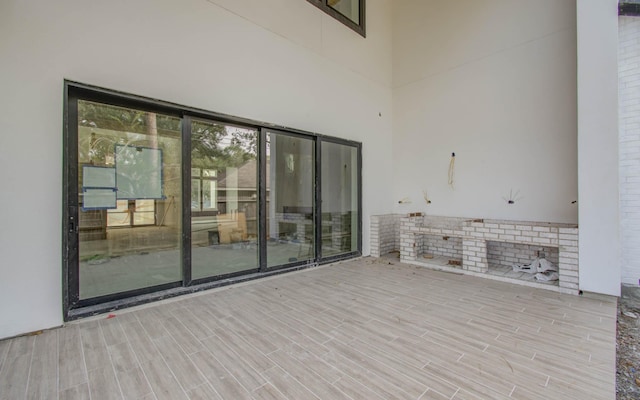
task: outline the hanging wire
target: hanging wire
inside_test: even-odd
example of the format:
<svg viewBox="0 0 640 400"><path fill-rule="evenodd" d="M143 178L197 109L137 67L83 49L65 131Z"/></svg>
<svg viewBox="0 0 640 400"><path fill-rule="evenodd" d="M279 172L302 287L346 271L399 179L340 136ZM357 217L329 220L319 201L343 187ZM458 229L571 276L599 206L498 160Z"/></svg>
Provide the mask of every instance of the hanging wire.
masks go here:
<svg viewBox="0 0 640 400"><path fill-rule="evenodd" d="M524 199L522 198L524 197L520 196L520 192L519 188L518 190L514 192L513 189L510 189L509 197L508 198L503 196L502 198L508 203L506 204L515 204L515 202Z"/></svg>
<svg viewBox="0 0 640 400"><path fill-rule="evenodd" d="M454 180L455 160L455 153L452 153L449 166L448 175L448 183L453 189L454 187Z"/></svg>
<svg viewBox="0 0 640 400"><path fill-rule="evenodd" d="M426 203L427 204L431 204L431 200L429 198L426 190L423 190L423 197Z"/></svg>

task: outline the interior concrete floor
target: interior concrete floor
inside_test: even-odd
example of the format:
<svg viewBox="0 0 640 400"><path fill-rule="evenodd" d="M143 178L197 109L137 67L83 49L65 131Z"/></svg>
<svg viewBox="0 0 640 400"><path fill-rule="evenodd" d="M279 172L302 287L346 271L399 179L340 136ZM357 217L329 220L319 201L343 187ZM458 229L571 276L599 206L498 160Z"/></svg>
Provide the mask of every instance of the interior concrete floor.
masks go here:
<svg viewBox="0 0 640 400"><path fill-rule="evenodd" d="M37 334L0 341L0 399L19 399L332 399L614 399L615 395L616 298L604 297L580 297L496 281L406 265L387 259L363 258L217 289L79 321Z"/></svg>

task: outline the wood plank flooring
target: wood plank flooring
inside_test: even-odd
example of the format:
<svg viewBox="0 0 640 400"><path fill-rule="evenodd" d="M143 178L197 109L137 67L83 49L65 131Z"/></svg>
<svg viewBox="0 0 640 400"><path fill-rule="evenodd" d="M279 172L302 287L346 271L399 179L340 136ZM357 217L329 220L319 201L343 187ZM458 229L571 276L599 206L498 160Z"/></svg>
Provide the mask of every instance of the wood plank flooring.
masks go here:
<svg viewBox="0 0 640 400"><path fill-rule="evenodd" d="M615 352L616 300L611 298L584 298L462 275L439 272L384 259L364 258L279 276L115 313L116 318L97 317L36 335L0 341L0 399L234 399L547 399L615 399Z"/></svg>

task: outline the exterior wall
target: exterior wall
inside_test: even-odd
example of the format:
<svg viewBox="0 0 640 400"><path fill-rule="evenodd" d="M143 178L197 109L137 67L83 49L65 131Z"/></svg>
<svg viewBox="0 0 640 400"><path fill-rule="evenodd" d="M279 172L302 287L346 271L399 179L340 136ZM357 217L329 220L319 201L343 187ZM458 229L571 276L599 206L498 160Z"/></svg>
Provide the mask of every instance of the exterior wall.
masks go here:
<svg viewBox="0 0 640 400"><path fill-rule="evenodd" d="M391 169L380 159L389 159L391 144L391 6L389 0L370 0L367 4L367 36L366 40L307 2L296 0L196 0L80 1L8 0L0 3L0 157L0 218L2 225L0 233L0 338L62 324L61 264L63 80L68 79L199 108L363 142L363 254L369 254L369 215L390 212L391 194L382 187L392 180Z"/></svg>
<svg viewBox="0 0 640 400"><path fill-rule="evenodd" d="M580 197L580 289L619 295L619 236L617 176L616 82L617 2L592 0L517 2L506 0L465 1L368 0L366 40L308 3L298 0L74 1L10 0L0 3L0 159L0 222L0 338L62 324L61 261L63 78L196 107L363 142L363 251L369 255L369 216L391 212L422 211L446 215L577 223L578 214L571 202ZM456 152L455 184L446 184L450 152ZM510 193L518 192L515 204L506 204ZM432 204L423 203L423 191L427 191ZM577 257L573 259L577 279Z"/></svg>
<svg viewBox="0 0 640 400"><path fill-rule="evenodd" d="M396 212L424 211L429 214L574 223L580 224L580 289L619 296L620 290L617 139L617 0L595 1L591 0L520 2L498 0L450 2L410 0L397 0L393 8L394 203ZM454 184L448 185L448 168L452 151L456 154ZM432 204L423 201L423 192L427 192ZM515 197L515 204L508 204L509 197Z"/></svg>
<svg viewBox="0 0 640 400"><path fill-rule="evenodd" d="M577 222L577 199L576 52L576 18L574 1L545 0L528 2L507 0L455 1L395 0L393 11L394 202L396 212L422 211L427 214L537 221ZM448 185L448 169L452 151L456 153L454 185ZM424 190L432 202L428 206L423 198ZM516 204L507 204L511 192ZM406 197L411 202L397 203Z"/></svg>
<svg viewBox="0 0 640 400"><path fill-rule="evenodd" d="M620 16L619 21L618 77L619 81L619 127L620 225L621 255L622 283L640 285L640 131L640 17Z"/></svg>
<svg viewBox="0 0 640 400"><path fill-rule="evenodd" d="M581 290L619 296L621 279L619 230L618 163L617 56L618 28L617 0L577 0L578 118L578 148L579 222L580 230L579 257L580 273L579 284Z"/></svg>

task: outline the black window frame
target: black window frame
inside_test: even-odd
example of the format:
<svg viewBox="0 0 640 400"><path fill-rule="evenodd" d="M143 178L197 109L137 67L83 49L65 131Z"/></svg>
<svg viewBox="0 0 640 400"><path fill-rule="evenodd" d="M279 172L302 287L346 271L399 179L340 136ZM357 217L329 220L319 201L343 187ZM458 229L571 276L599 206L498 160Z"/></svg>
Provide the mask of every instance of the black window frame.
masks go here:
<svg viewBox="0 0 640 400"><path fill-rule="evenodd" d="M362 241L363 237L362 224L363 219L362 210L363 205L362 200L362 143L356 142L350 140L333 137L323 136L322 135L317 138L316 153L316 159L321 161L316 161L316 200L318 205L316 209L318 214L316 220L316 249L319 258L324 263L328 263L356 257L362 254ZM323 255L322 242L322 219L323 207L321 178L322 180L322 166L321 162L322 156L322 146L323 142L338 144L343 146L355 148L357 152L357 164L358 196L357 200L358 208L358 214L357 218L358 230L356 239L357 243L357 250L354 251L341 253L329 256Z"/></svg>
<svg viewBox="0 0 640 400"><path fill-rule="evenodd" d="M359 0L359 24L353 21L329 5L329 0L307 0L307 1L323 11L354 31L366 39L366 0Z"/></svg>
<svg viewBox="0 0 640 400"><path fill-rule="evenodd" d="M166 298L301 269L362 256L362 143L350 140L204 110L133 94L72 81L64 80L63 139L63 183L62 256L63 316L66 321L121 308L125 308ZM340 143L358 148L358 221L357 250L329 257L322 257L321 240L315 239L316 253L313 259L266 268L266 246L259 241L259 251L258 264L254 270L194 280L191 276L191 232L184 227L191 225L191 121L200 119L255 129L258 134L258 216L258 237L266 237L266 131L304 137L315 142L315 206L316 238L321 225L321 165L320 148L323 141ZM77 184L73 179L78 174L77 155L77 105L80 99L174 116L181 119L182 143L182 238L181 245L182 281L83 300L79 299L79 271L75 269L78 264L78 218L79 214Z"/></svg>

